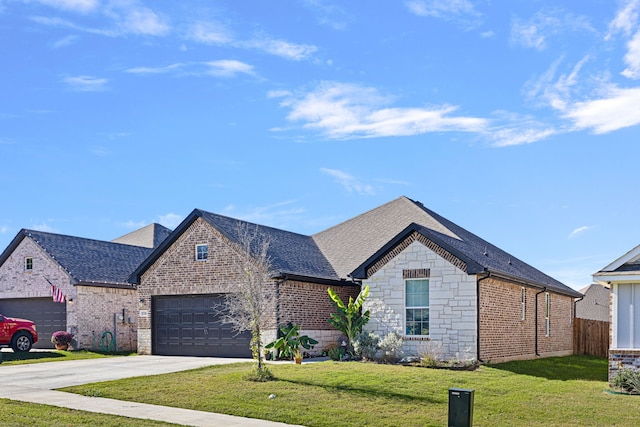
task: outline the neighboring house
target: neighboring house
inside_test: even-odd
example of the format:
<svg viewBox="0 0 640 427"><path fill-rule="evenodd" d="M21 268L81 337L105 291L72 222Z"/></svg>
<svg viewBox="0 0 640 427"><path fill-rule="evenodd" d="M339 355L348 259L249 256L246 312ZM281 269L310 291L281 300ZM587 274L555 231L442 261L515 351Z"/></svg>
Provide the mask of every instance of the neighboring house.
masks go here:
<svg viewBox="0 0 640 427"><path fill-rule="evenodd" d="M157 224L153 224L133 234L141 246L95 240L25 229L20 230L0 256L0 312L10 316L26 318L35 321L39 334L39 340L35 348L53 348L50 339L52 333L58 330L68 330L75 335L74 348L100 349L111 342L113 337L119 350L135 350L137 346L136 318L137 314L137 292L134 286L127 282L127 278L152 251L151 247L144 247L168 235L170 230ZM65 299L57 303L52 296L54 290ZM111 332L104 339L104 332Z"/></svg>
<svg viewBox="0 0 640 427"><path fill-rule="evenodd" d="M606 322L610 322L610 311L609 307L610 293L609 287L598 283L594 283L579 290L580 293L584 294L584 298L577 300L575 304L575 314L576 318L601 321Z"/></svg>
<svg viewBox="0 0 640 427"><path fill-rule="evenodd" d="M611 290L611 317L609 361L609 380L620 368L627 367L640 369L640 244L593 275L594 281L608 285Z"/></svg>
<svg viewBox="0 0 640 427"><path fill-rule="evenodd" d="M320 340L319 349L340 337L326 322L333 310L325 291L330 285L345 299L358 293L361 284L370 286L371 292L365 307L372 310L372 319L366 328L382 335L392 331L402 335L406 354L419 354L429 345L437 345L445 358L468 357L486 361L497 361L572 354L573 300L581 294L456 225L406 197L400 198L315 235L307 236L245 222L195 209L130 277L129 281L137 284L139 294L138 352L145 354L221 355L249 356L247 334L235 336L219 319L212 309L241 279L238 272L231 269L229 260L238 256L238 223L255 227L271 241L270 256L276 271L272 290L277 297L272 317L273 328L266 332L265 342L275 336L276 326L290 321L301 325L304 333Z"/></svg>

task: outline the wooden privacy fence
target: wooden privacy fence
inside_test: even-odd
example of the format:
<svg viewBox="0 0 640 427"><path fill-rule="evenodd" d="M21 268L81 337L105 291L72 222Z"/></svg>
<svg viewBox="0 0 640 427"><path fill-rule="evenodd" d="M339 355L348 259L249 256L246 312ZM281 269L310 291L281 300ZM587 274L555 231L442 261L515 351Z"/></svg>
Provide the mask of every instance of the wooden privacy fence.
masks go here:
<svg viewBox="0 0 640 427"><path fill-rule="evenodd" d="M573 338L574 346L574 354L581 355L585 354L590 355L607 358L609 349L609 330L610 322L591 320L587 319L575 318Z"/></svg>

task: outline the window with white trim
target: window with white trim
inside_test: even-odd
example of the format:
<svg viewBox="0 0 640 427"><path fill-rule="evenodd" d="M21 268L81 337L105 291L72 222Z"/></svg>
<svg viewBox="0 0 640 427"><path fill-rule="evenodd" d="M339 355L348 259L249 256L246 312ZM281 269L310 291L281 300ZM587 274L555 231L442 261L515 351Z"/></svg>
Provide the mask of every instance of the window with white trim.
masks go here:
<svg viewBox="0 0 640 427"><path fill-rule="evenodd" d="M550 297L549 293L545 293L545 335L547 338L550 334Z"/></svg>
<svg viewBox="0 0 640 427"><path fill-rule="evenodd" d="M29 257L26 257L25 260L24 270L27 271L32 271L33 269L33 258Z"/></svg>
<svg viewBox="0 0 640 427"><path fill-rule="evenodd" d="M525 320L526 310L526 289L527 288L523 287L521 289L521 320L523 321Z"/></svg>
<svg viewBox="0 0 640 427"><path fill-rule="evenodd" d="M405 280L405 332L407 336L429 336L429 279L413 279L411 280Z"/></svg>
<svg viewBox="0 0 640 427"><path fill-rule="evenodd" d="M196 247L195 260L198 261L207 261L208 257L208 245L206 244L197 244Z"/></svg>
<svg viewBox="0 0 640 427"><path fill-rule="evenodd" d="M640 326L637 325L640 318L640 283L617 283L613 285L612 293L614 293L613 304L613 321L612 328L613 336L612 345L618 349L636 349L640 348Z"/></svg>

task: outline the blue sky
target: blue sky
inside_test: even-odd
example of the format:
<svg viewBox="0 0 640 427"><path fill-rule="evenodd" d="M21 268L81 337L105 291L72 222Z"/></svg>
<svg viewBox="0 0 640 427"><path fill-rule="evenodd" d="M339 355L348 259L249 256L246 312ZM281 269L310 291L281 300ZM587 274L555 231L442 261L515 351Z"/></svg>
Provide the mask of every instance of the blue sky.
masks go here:
<svg viewBox="0 0 640 427"><path fill-rule="evenodd" d="M4 248L22 227L108 241L154 221L174 228L194 207L305 234L315 233L405 194L577 290L590 283L594 273L640 243L639 200L634 189L640 149L640 1L587 0L579 2L435 0L337 2L325 0L263 1L0 0L0 248Z"/></svg>

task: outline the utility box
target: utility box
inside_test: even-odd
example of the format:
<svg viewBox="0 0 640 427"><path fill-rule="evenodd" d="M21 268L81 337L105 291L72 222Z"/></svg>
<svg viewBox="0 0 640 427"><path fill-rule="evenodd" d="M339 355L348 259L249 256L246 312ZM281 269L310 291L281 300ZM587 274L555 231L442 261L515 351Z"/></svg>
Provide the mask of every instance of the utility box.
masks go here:
<svg viewBox="0 0 640 427"><path fill-rule="evenodd" d="M448 424L449 427L471 427L473 420L473 410L474 390L467 389L449 388L449 401Z"/></svg>

